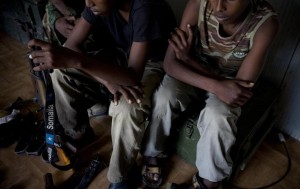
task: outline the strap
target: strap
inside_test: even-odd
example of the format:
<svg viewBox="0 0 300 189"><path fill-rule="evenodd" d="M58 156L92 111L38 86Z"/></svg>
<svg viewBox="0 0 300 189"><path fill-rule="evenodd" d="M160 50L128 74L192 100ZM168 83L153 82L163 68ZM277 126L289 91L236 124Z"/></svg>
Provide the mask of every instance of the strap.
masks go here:
<svg viewBox="0 0 300 189"><path fill-rule="evenodd" d="M55 145L56 128L59 124L57 117L55 106L55 97L51 79L50 74L51 70L35 71L34 72L33 67L37 64L33 62L31 55L29 55L29 62L31 70L30 70L35 82L35 86L40 101L40 105L44 108L45 135L46 149L48 160L50 163L54 165L54 162L58 162L59 158L57 153L57 149ZM35 28L36 20L29 14L30 21L32 21L32 30L27 31L31 38L39 38L38 32L36 26ZM66 169L68 170L71 164L66 166L61 167L56 165L53 167L57 167L61 170ZM34 46L31 50L33 51L40 50L39 47Z"/></svg>
<svg viewBox="0 0 300 189"><path fill-rule="evenodd" d="M52 166L62 171L66 171L72 169L74 165L75 159L73 158L71 158L66 154L64 149L63 148L63 144L60 136L58 135L56 135L54 144L58 161L56 161L50 162Z"/></svg>
<svg viewBox="0 0 300 189"><path fill-rule="evenodd" d="M49 73L45 74L44 75L44 79L46 86L46 98L44 110L44 114L46 138L46 148L48 155L48 161L52 163L53 162L57 162L58 160L57 151L55 145L55 129L58 122L57 116L56 114L54 92L52 85L51 79Z"/></svg>
<svg viewBox="0 0 300 189"><path fill-rule="evenodd" d="M200 183L199 183L196 175L194 175L192 181L193 187L197 189L200 189L201 185L200 187Z"/></svg>
<svg viewBox="0 0 300 189"><path fill-rule="evenodd" d="M59 165L55 163L57 162L51 162L51 165L57 169L63 171L67 171L73 168L74 164L72 160L70 163L71 164L63 165Z"/></svg>
<svg viewBox="0 0 300 189"><path fill-rule="evenodd" d="M49 72L47 71L34 71L32 68L36 66L29 54L29 62L31 67L31 73L34 78L35 82L38 83L35 87L36 87L36 91L38 92L38 96L40 101L40 105L43 106L44 110L45 133L46 149L48 160L48 162L53 162L58 161L56 150L54 143L55 137L55 127L57 123L57 119L55 107L54 102L55 102L54 97L54 92ZM36 47L32 47L32 51L40 50Z"/></svg>
<svg viewBox="0 0 300 189"><path fill-rule="evenodd" d="M198 173L196 173L193 177L193 182L192 180L193 184L193 187L196 189L209 189L204 185L203 180L203 179L198 176Z"/></svg>
<svg viewBox="0 0 300 189"><path fill-rule="evenodd" d="M154 167L144 166L142 172L142 174L150 174L148 173L153 174L161 174L161 168L159 167Z"/></svg>
<svg viewBox="0 0 300 189"><path fill-rule="evenodd" d="M93 159L89 165L86 169L84 173L84 175L81 180L79 184L76 188L77 189L86 189L99 172L106 167L105 164L103 164L100 158L100 156L98 153L94 159L93 157Z"/></svg>
<svg viewBox="0 0 300 189"><path fill-rule="evenodd" d="M55 107L55 99L54 92L49 72L44 72L44 80L46 84L46 97L44 118L45 122L46 142L46 147L48 155L48 160L51 164L54 167L60 170L65 171L69 170L69 169L73 168L74 160L69 158L65 152L63 148L63 143L60 135L58 135L56 130L59 126L59 123ZM63 165L58 165L57 162L59 162Z"/></svg>
<svg viewBox="0 0 300 189"><path fill-rule="evenodd" d="M56 128L58 128L59 124L55 107L55 96L49 71L36 72L32 70L32 74L35 78L35 80L40 80L41 84L37 89L41 95L39 97L42 102L41 103L42 107L44 104L44 120L45 124L44 126L45 130L45 134L46 150L48 161L56 168L60 170L70 170L73 166L73 161L69 160L67 156L62 148L62 141L60 136L56 132ZM34 64L31 58L30 60L31 67L34 67ZM62 165L55 164L60 161L64 164ZM33 48L34 51L39 49Z"/></svg>

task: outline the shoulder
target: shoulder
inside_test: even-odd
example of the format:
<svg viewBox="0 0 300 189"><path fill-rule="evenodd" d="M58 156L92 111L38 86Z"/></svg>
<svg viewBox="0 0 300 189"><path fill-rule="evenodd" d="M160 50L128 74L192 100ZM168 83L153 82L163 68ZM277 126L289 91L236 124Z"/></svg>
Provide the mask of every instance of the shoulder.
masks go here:
<svg viewBox="0 0 300 189"><path fill-rule="evenodd" d="M153 0L133 0L132 5L132 10L134 10L138 9L142 7L143 7L147 6L145 7L151 6L151 3L153 3Z"/></svg>
<svg viewBox="0 0 300 189"><path fill-rule="evenodd" d="M133 0L132 5L132 9L133 11L140 8L154 8L163 7L167 5L168 5L166 1L164 0Z"/></svg>
<svg viewBox="0 0 300 189"><path fill-rule="evenodd" d="M264 41L264 39L269 38L274 38L277 33L279 29L279 22L277 16L274 15L267 18L259 27L257 31L254 36L254 41Z"/></svg>
<svg viewBox="0 0 300 189"><path fill-rule="evenodd" d="M255 38L259 38L263 39L263 38L268 36L273 37L275 36L279 28L279 24L278 17L276 12L273 8L267 1L263 0L258 0L257 2L256 9L257 7L256 13L258 18L259 16L261 20L257 25L257 32L255 33L254 40Z"/></svg>
<svg viewBox="0 0 300 189"><path fill-rule="evenodd" d="M263 0L256 0L258 1L253 1L253 6L252 10L248 24L249 28L247 27L249 31L248 32L249 37L250 35L251 41L250 48L254 47L252 46L254 45L256 46L259 45L272 43L269 41L272 40L275 36L278 30L279 26L278 17L277 19L277 14L273 8L267 1Z"/></svg>
<svg viewBox="0 0 300 189"><path fill-rule="evenodd" d="M264 20L266 20L270 17L277 18L277 13L271 5L265 0L257 0L256 3L253 3L253 10L252 14L256 19L261 20L264 22Z"/></svg>
<svg viewBox="0 0 300 189"><path fill-rule="evenodd" d="M189 0L189 2L188 0L185 8L187 9L188 8L199 8L201 2L201 4L205 1L203 0Z"/></svg>
<svg viewBox="0 0 300 189"><path fill-rule="evenodd" d="M197 25L198 21L198 19L200 8L200 3L202 3L202 0L189 0L187 3L182 16L181 21L181 27L185 28L187 24L193 25Z"/></svg>
<svg viewBox="0 0 300 189"><path fill-rule="evenodd" d="M140 17L145 17L149 19L155 19L159 21L167 21L167 19L170 19L170 22L172 22L174 18L174 22L175 20L174 14L172 10L172 9L167 3L165 0L134 0L132 6L131 13L134 19L135 18L136 20L140 20Z"/></svg>
<svg viewBox="0 0 300 189"><path fill-rule="evenodd" d="M259 27L253 38L252 50L250 51L256 52L253 54L259 55L257 54L262 54L266 53L274 40L279 29L279 24L278 20L276 16L271 16L261 25Z"/></svg>
<svg viewBox="0 0 300 189"><path fill-rule="evenodd" d="M255 10L259 11L263 11L262 10L266 12L272 12L276 14L276 12L272 6L268 1L264 0L256 0L256 1L254 0L253 3L252 3L255 8Z"/></svg>

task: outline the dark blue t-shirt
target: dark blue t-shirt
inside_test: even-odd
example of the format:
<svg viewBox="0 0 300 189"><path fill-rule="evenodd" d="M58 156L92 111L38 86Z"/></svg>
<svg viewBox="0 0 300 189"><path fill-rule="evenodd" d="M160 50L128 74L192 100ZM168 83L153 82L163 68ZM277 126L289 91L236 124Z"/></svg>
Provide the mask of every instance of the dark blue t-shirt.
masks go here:
<svg viewBox="0 0 300 189"><path fill-rule="evenodd" d="M95 27L100 28L107 31L108 37L112 37L116 45L121 48L126 52L129 53L132 42L139 42L150 41L150 50L149 59L159 60L163 60L164 56L167 46L167 39L170 33L176 25L175 17L169 6L162 0L132 0L128 24L116 9L112 11L110 15L104 17L100 16L95 16L90 9L86 7L82 15L84 19Z"/></svg>

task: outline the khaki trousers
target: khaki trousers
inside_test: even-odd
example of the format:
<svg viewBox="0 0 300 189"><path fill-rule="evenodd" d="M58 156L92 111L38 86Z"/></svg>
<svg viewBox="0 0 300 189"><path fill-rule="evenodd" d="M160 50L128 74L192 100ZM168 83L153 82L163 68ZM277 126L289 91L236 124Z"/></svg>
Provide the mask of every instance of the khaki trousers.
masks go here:
<svg viewBox="0 0 300 189"><path fill-rule="evenodd" d="M207 93L206 105L200 113L197 126L201 136L197 144L196 165L199 171L199 176L214 182L220 181L229 176L232 168L232 161L230 155L230 150L235 141L236 129L236 122L241 113L241 108L231 108L217 98L214 94ZM166 74L158 90L154 95L153 103L154 101L153 111L150 124L149 129L145 135L145 145L143 151L144 156L158 156L164 152L166 141L170 134L172 122L180 113L186 109L188 104L192 102L192 100L202 97L201 92L196 88L179 81L167 75Z"/></svg>
<svg viewBox="0 0 300 189"><path fill-rule="evenodd" d="M108 99L109 93L103 85L93 79L85 73L75 69L59 70L55 70L52 75L53 85L55 90L56 106L59 120L65 130L65 133L75 139L82 137L87 127L89 127L89 116L105 114L109 109L109 113L112 117L112 126L111 131L113 150L111 156L109 168L107 177L110 182L115 183L120 182L127 179L128 173L135 162L138 153L140 149L146 126L146 119L149 118L152 108L152 95L159 85L164 75L162 66L162 62L153 62L149 61L146 65L142 80L144 94L141 105L136 103L130 104L122 97L116 107L112 102L109 107L110 100ZM95 112L94 107L98 107Z"/></svg>

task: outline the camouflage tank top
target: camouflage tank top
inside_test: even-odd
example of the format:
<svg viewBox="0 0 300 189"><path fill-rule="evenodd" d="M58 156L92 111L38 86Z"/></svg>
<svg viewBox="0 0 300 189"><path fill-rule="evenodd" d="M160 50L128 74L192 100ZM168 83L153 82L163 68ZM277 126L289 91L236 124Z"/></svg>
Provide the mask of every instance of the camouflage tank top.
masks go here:
<svg viewBox="0 0 300 189"><path fill-rule="evenodd" d="M239 68L244 59L252 47L253 41L254 36L259 27L270 17L277 14L276 13L271 6L271 5L264 0L257 0L255 6L251 5L251 9L246 18L233 35L226 37L222 37L219 32L219 24L215 17L212 13L208 0L201 0L200 4L200 8L198 22L198 32L200 36L199 38L200 40L196 45L196 55L201 58L202 62L207 66L213 69L217 73L223 76L229 77L233 77L236 75Z"/></svg>

